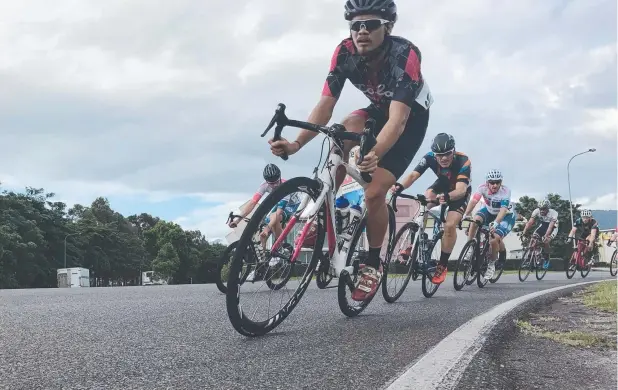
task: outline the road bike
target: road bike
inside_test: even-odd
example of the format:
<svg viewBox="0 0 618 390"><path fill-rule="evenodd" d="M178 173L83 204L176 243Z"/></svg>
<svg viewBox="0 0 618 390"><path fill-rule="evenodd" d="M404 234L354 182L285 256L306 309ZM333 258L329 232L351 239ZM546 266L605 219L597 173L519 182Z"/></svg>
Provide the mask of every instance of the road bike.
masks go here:
<svg viewBox="0 0 618 390"><path fill-rule="evenodd" d="M610 264L610 275L615 277L618 273L618 261L617 256L618 248L615 248L615 249L611 257ZM609 240L607 246L611 247L610 242Z"/></svg>
<svg viewBox="0 0 618 390"><path fill-rule="evenodd" d="M394 245L389 245L388 262L384 269L382 280L382 293L386 302L393 303L403 294L411 277L422 275L422 282L421 287L424 296L428 298L433 297L440 284L435 284L431 281L436 270L440 253L432 257L433 248L441 248L437 244L441 239L444 233L443 223L446 222L445 215L447 208L446 203L440 206L440 216L426 210L428 202L425 196L420 194L415 196L407 195L396 191L392 196L390 202L394 211L397 212L396 201L397 197L415 200L420 203L420 210L415 220L408 222L400 228L394 239ZM434 219L434 224L432 238L430 239L425 231L426 227L425 214ZM395 283L404 281L399 289L395 288L394 292L389 289L389 279ZM406 272L397 272L403 267L409 267ZM393 260L393 253L398 253L397 260Z"/></svg>
<svg viewBox="0 0 618 390"><path fill-rule="evenodd" d="M469 240L463 247L457 262L453 277L453 282L455 290L460 291L466 285L471 285L476 280L478 288L483 288L490 280L486 279L485 275L491 255L489 240L495 236L490 231L488 226L481 221L469 218L465 218L460 222L459 227L461 230L461 223L466 221L477 225L475 237ZM497 281L503 272L503 266L501 266L499 272L491 279ZM463 281L459 284L458 279L459 274L463 275ZM498 271L498 266L495 270Z"/></svg>
<svg viewBox="0 0 618 390"><path fill-rule="evenodd" d="M268 224L262 223L259 228L251 238L252 243L257 249L255 253L256 257L243 263L242 274L239 280L240 285L248 281L252 283L266 278L266 282L269 288L273 290L279 290L289 281L294 269L294 264L287 261L289 257L280 256L280 257L266 261L260 238L260 234ZM227 287L224 281L227 281L229 273L231 262L237 248L239 240L230 243L217 261L216 276L216 284L219 290L226 295ZM273 282L272 275L277 271L277 267L286 269L281 274L281 281L277 282ZM238 217L248 223L250 219L230 212L226 224ZM291 245L287 243L283 243L284 248L280 252L283 254L291 252Z"/></svg>
<svg viewBox="0 0 618 390"><path fill-rule="evenodd" d="M336 231L335 204L335 181L337 169L342 165L350 177L364 187L371 182L371 176L344 162L343 151L343 140L355 141L360 143L358 162L362 162L364 156L377 142L374 134L375 120L369 118L362 133L347 132L343 125L322 126L311 123L288 119L285 113L285 104L279 104L270 123L262 134L262 138L275 126L274 140L280 140L283 128L287 126L307 129L314 132L323 134L334 145L319 175L317 166L314 172L314 178L304 177L293 178L282 184L269 195L254 213L242 234L233 258L227 284L226 305L229 319L236 331L245 336L260 336L272 331L285 319L298 304L309 284L315 271L318 261L328 261L328 274L338 279L338 301L340 309L346 316L353 317L362 312L372 300L375 294L355 307L347 301L347 293L355 289L361 266L366 252L361 250L357 255L349 248L356 248L367 221L366 208L362 208L361 215L350 220L341 234ZM274 314L270 316L264 320L253 320L243 309L240 290L243 259L256 250L251 243L251 238L259 226L261 220L272 207L280 200L296 193L302 193L297 198L298 206L283 232L274 243L266 255L276 256L283 241L298 222L304 224L297 236L289 261L294 263L298 258L302 246L311 237L313 251L303 274L298 277L298 286L294 292L288 295L286 303ZM389 210L389 242L394 234L395 213ZM327 236L328 256L324 258L322 248ZM283 159L287 160L288 156L284 154Z"/></svg>
<svg viewBox="0 0 618 390"><path fill-rule="evenodd" d="M530 241L526 248L524 249L518 272L519 281L524 282L527 278L534 269L537 280L542 280L546 274L548 267L545 267L544 262L545 262L542 255L542 240L539 234L533 233Z"/></svg>
<svg viewBox="0 0 618 390"><path fill-rule="evenodd" d="M585 239L568 237L567 242L573 240L577 241L577 245L571 256L568 266L565 271L568 279L571 279L574 275L576 271L580 271L582 278L586 278L591 270L592 264L591 265L592 260L587 259L587 251L588 241Z"/></svg>

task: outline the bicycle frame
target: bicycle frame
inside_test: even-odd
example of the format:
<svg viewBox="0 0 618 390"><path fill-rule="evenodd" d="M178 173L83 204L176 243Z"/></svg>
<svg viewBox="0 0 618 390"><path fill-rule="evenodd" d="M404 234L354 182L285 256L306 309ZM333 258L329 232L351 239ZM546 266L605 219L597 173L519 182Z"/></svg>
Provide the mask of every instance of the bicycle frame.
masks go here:
<svg viewBox="0 0 618 390"><path fill-rule="evenodd" d="M335 228L335 212L334 208L335 192L335 179L338 167L343 165L347 173L351 177L364 188L368 185L361 177L361 172L344 161L340 150L333 150L330 154L326 164L327 169L323 169L317 179L321 184L321 192L314 203L308 194L303 195L300 205L281 234L273 245L271 250L275 251L296 223L301 220L307 220L297 240L298 244L295 248L290 262L295 262L300 254L303 243L321 208L326 202L326 236L329 256L332 260L330 266L329 274L337 278L343 270L353 273L353 266L345 266L347 255L351 241L347 240L337 249L337 236ZM366 217L366 208L362 206L362 214L359 223ZM351 226L353 235L358 226ZM322 250L322 248L314 248L314 250Z"/></svg>
<svg viewBox="0 0 618 390"><path fill-rule="evenodd" d="M585 256L584 254L587 250L588 241L584 239L577 239L576 254L576 265L579 267L584 268L585 266L584 264Z"/></svg>

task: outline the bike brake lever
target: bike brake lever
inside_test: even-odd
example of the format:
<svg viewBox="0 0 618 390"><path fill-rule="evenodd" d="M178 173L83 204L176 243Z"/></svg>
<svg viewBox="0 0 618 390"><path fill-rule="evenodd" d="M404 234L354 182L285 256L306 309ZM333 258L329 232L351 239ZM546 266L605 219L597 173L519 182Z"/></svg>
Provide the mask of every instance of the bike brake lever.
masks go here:
<svg viewBox="0 0 618 390"><path fill-rule="evenodd" d="M270 131L275 124L277 124L273 138L274 141L277 141L281 139L281 135L283 128L288 124L288 119L285 113L286 106L282 103L279 103L276 110L274 115L269 124L265 130L261 135L262 138ZM288 160L287 154L282 154L284 155L280 156L283 160Z"/></svg>

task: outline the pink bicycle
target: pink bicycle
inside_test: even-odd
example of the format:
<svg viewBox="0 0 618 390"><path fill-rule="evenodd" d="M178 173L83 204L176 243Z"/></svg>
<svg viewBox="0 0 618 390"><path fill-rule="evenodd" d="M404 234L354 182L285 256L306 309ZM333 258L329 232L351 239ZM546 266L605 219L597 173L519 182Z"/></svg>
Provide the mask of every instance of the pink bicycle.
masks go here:
<svg viewBox="0 0 618 390"><path fill-rule="evenodd" d="M376 121L368 120L362 134L347 132L344 126L336 124L329 127L288 119L285 114L285 105L279 104L274 116L262 137L276 124L274 139L280 139L282 130L286 126L308 129L326 135L326 139L332 142L332 150L319 175L316 167L314 178L298 177L287 180L265 199L252 216L241 236L231 264L227 284L226 306L229 318L236 331L245 336L257 336L266 334L278 326L296 307L310 283L318 262L322 262L320 271L338 279L338 300L340 308L345 315L352 317L358 315L367 306L374 296L362 302L353 301L349 296L354 288L368 249L365 244L364 233L367 217L363 201L359 206L355 215L350 212L349 222L344 224L335 217L335 179L338 166L344 166L348 174L363 187L371 181L371 176L344 162L343 155L343 140L352 140L360 143L359 162L376 143L373 127ZM260 292L251 290L244 294L240 289L251 289L246 283L242 284L243 272L243 263L250 259L257 262L268 263L273 256L290 265L298 261L302 248L311 248L311 255L303 274L293 278L298 282L294 292L290 291L292 281L288 282L281 298L268 297L268 315L260 319L254 317L255 313L247 308L252 301L251 296L256 299ZM280 235L268 250L264 259L258 258L251 239L270 210L277 204L283 204L293 214ZM393 241L395 230L395 213L389 207L389 246ZM280 253L289 233L296 237L290 253ZM270 306L278 301L282 305L280 309L271 310ZM322 253L326 236L328 245L327 254ZM300 223L302 227L295 235L293 228ZM263 294L270 294L265 288ZM385 257L383 264L389 260ZM362 247L357 249L359 242Z"/></svg>

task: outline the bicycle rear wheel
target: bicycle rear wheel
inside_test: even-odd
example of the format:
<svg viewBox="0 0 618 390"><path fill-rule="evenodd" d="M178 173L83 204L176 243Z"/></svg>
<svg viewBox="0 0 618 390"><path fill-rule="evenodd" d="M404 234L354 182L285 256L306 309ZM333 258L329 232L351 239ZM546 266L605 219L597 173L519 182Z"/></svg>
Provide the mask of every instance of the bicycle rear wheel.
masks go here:
<svg viewBox="0 0 618 390"><path fill-rule="evenodd" d="M360 302L352 300L351 295L352 291L341 274L338 279L338 304L343 314L349 317L354 317L361 313L370 303L377 293L371 296L364 301ZM367 259L368 251L361 249L357 249L357 245L362 236L364 228L366 227L367 218L365 217L359 224L356 231L351 239L350 246L346 260L346 266L352 265L354 269L353 273L349 276L355 286L358 281L361 264L365 263ZM350 296L348 301L348 292Z"/></svg>
<svg viewBox="0 0 618 390"><path fill-rule="evenodd" d="M617 251L614 251L611 258L610 265L610 275L612 276L616 276L618 273L618 266L617 255Z"/></svg>
<svg viewBox="0 0 618 390"><path fill-rule="evenodd" d="M418 251L417 250L418 246L416 245L412 248L415 236L413 229L414 224L410 222L404 225L397 233L394 240L394 245L390 248L388 256L390 260L384 269L382 281L382 293L385 300L389 303L393 303L402 295L410 280ZM411 252L407 260L404 257L405 262L403 266L398 268L408 267L407 271L400 273L395 274L398 264L393 258L393 254L398 259L399 252L403 247ZM390 276L390 281L395 283L395 290L389 291L389 274ZM397 288L398 282L401 282L401 286ZM400 245L400 240L404 241Z"/></svg>
<svg viewBox="0 0 618 390"><path fill-rule="evenodd" d="M263 201L254 213L243 232L236 248L230 269L227 286L226 305L229 319L236 331L245 336L258 336L266 334L276 328L289 315L299 302L310 283L312 277L319 258L324 241L325 233L326 207L322 206L313 221L317 222L317 234L312 255L305 271L298 279L298 286L294 292L290 294L287 290L282 294L281 303L287 297L286 304L272 315L270 309L271 295L269 299L268 318L261 320L254 320L244 313L240 300L247 295L240 292L243 261L247 256L253 257L253 253L257 252L252 239L258 231L263 220L274 206L287 196L299 192L315 201L319 195L321 186L316 180L304 177L297 177L284 182L267 197ZM259 259L260 263L269 264L270 258ZM271 289L267 289L266 294L276 293ZM258 294L259 288L254 295ZM275 298L275 302L280 300ZM249 314L253 314L250 310Z"/></svg>

